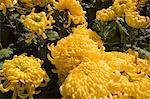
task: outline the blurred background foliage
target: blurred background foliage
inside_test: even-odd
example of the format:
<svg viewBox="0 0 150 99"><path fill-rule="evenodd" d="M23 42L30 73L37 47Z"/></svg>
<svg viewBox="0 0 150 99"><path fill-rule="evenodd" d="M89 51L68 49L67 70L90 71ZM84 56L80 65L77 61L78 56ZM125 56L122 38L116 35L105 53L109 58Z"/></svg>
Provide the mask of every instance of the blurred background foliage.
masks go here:
<svg viewBox="0 0 150 99"><path fill-rule="evenodd" d="M27 36L29 36L29 31L20 21L20 14L16 13L19 8L15 8L17 9L10 12L7 9L6 15L2 14L2 12L0 12L0 68L2 65L4 60L6 59L10 59L15 55L19 55L23 53L27 53L29 55L35 55L33 56L38 57L43 60L44 60L44 62L42 66L46 71L48 74L51 80L48 85L47 87L41 88L37 88L43 91L39 94L34 96L35 99L49 98L50 99L59 99L60 97L59 89L58 80L57 74L53 73L52 73L51 69L55 68L50 62L47 58L47 53L49 52L47 48L47 44L50 43L54 43L56 44L58 40L68 35L71 31L71 27L75 26L76 25L72 23L70 27L66 28L63 27L63 23L67 21L63 19L67 16L65 12L60 12L56 10L52 15L55 21L56 20L60 20L55 22L53 26L53 30L46 30L46 34L48 38L44 40L40 37L35 35L31 43L26 43L25 41ZM140 57L146 57L150 56L150 29L135 29L130 27L125 23L123 18L118 16L117 20L105 22L96 20L96 11L97 11L103 8L107 8L112 5L112 0L80 0L81 5L82 4L83 8L86 12L86 19L88 23L88 28L90 28L97 32L101 37L104 42L104 46L106 47L106 51L125 51L129 48L132 48L140 53ZM150 0L148 0L146 4L140 8L140 14L146 16L150 16ZM7 93L0 93L0 99L12 98L11 97L11 92ZM47 9L46 7L42 7L36 6L36 12L39 12L44 10L46 13ZM29 13L28 9L23 8L23 13Z"/></svg>

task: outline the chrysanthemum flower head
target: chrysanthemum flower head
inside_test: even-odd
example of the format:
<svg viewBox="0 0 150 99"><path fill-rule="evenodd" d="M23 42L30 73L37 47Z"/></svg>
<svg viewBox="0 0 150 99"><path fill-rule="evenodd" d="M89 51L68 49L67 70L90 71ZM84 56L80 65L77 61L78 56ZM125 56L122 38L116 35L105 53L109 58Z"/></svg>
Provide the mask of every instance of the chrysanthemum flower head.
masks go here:
<svg viewBox="0 0 150 99"><path fill-rule="evenodd" d="M134 28L138 28L136 29L141 28L146 28L150 27L150 17L146 16L140 16L138 12L134 11L129 11L131 10L125 12L125 20L128 25Z"/></svg>
<svg viewBox="0 0 150 99"><path fill-rule="evenodd" d="M96 12L96 19L104 21L110 21L114 20L116 16L114 11L113 11L111 7L108 7L110 8L100 10Z"/></svg>
<svg viewBox="0 0 150 99"><path fill-rule="evenodd" d="M125 13L127 9L128 9L133 11L137 9L136 4L137 3L135 3L131 0L115 0L112 6L112 9L115 11L116 15L120 16L124 16Z"/></svg>
<svg viewBox="0 0 150 99"><path fill-rule="evenodd" d="M80 1L74 0L59 0L58 2L54 0L52 0L55 8L56 9L60 11L67 11L68 13L68 25L63 27L68 27L69 26L71 21L69 20L72 20L74 24L80 24L78 23L85 24L86 22L86 21L84 17L85 17L85 11L83 11L83 9L79 2Z"/></svg>
<svg viewBox="0 0 150 99"><path fill-rule="evenodd" d="M53 0L54 4L54 7L59 10L61 11L66 10L68 10L69 11L71 15L76 16L84 16L85 12L83 11L82 7L79 2L80 1L74 0L59 0L58 2L54 0Z"/></svg>
<svg viewBox="0 0 150 99"><path fill-rule="evenodd" d="M45 33L44 34L45 29L52 29L53 27L52 28L52 23L56 22L54 21L52 16L50 15L48 16L47 17L45 12L36 13L34 12L35 10L35 8L33 8L32 12L28 15L27 16L23 15L21 16L21 20L26 27L30 29L33 33L36 32L38 36L42 36L45 40L47 37Z"/></svg>
<svg viewBox="0 0 150 99"><path fill-rule="evenodd" d="M100 57L100 53L104 52L104 48L101 41L98 37L98 35L94 32L92 30L80 27L75 29L74 29L72 34L68 35L70 36L64 38L57 42L57 44L54 48L54 44L53 44L49 46L48 44L48 47L51 52L51 58L49 54L48 56L49 60L54 64L55 64L56 69L58 70L58 74L61 74L65 76L69 73L69 71L76 67L83 61L87 61L91 60L94 61L98 61Z"/></svg>
<svg viewBox="0 0 150 99"><path fill-rule="evenodd" d="M60 93L62 94L62 98L65 99L98 99L103 98L108 96L106 95L109 95L110 91L109 93L108 86L110 81L110 77L109 75L111 74L112 70L107 64L105 61L94 62L90 62L91 61L87 62L83 62L77 67L70 72L68 76L63 83L60 88Z"/></svg>
<svg viewBox="0 0 150 99"><path fill-rule="evenodd" d="M6 8L9 8L14 6L18 1L19 0L0 0L0 10L2 10L3 14L6 14Z"/></svg>
<svg viewBox="0 0 150 99"><path fill-rule="evenodd" d="M3 66L2 65L2 70L0 72L0 80L4 80L5 82L2 84L0 84L0 89L2 92L6 92L10 90L14 91L12 99L13 97L13 99L17 98L17 94L20 98L25 98L29 97L31 99L33 94L36 94L35 88L46 85L49 80L49 78L46 73L41 67L42 61L39 59L32 56L29 57L24 55L18 55L20 56L15 55L12 60L5 60ZM43 83L44 81L45 83L45 84Z"/></svg>

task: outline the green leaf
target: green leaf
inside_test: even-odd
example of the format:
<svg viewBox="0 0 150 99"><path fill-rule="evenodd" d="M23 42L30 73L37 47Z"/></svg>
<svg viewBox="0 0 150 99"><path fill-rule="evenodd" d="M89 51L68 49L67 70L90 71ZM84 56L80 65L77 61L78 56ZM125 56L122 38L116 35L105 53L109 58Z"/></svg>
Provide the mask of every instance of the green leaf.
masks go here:
<svg viewBox="0 0 150 99"><path fill-rule="evenodd" d="M13 14L14 19L15 18L19 17L19 14L17 13L15 14Z"/></svg>
<svg viewBox="0 0 150 99"><path fill-rule="evenodd" d="M124 33L129 36L127 29L121 24L125 22L124 21L123 18L119 18L119 16L116 21L117 24L121 33Z"/></svg>
<svg viewBox="0 0 150 99"><path fill-rule="evenodd" d="M50 30L52 31L49 31L47 32L48 40L53 41L57 40L55 39L60 39L60 38L57 32Z"/></svg>
<svg viewBox="0 0 150 99"><path fill-rule="evenodd" d="M13 54L13 50L10 48L6 49L1 49L0 52L0 59L1 59L5 58L10 57L11 54Z"/></svg>

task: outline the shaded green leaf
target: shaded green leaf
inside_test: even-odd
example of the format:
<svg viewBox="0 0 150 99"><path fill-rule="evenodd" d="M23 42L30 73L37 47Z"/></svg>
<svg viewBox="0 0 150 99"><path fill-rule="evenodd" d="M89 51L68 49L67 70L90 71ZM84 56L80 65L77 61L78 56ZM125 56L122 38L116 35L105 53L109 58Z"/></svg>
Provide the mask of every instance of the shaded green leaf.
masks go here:
<svg viewBox="0 0 150 99"><path fill-rule="evenodd" d="M52 41L56 41L55 40L60 38L57 32L50 30L52 31L49 31L47 32L48 40Z"/></svg>
<svg viewBox="0 0 150 99"><path fill-rule="evenodd" d="M6 49L1 49L0 52L0 59L1 59L5 58L10 57L11 54L13 54L13 50L10 48Z"/></svg>

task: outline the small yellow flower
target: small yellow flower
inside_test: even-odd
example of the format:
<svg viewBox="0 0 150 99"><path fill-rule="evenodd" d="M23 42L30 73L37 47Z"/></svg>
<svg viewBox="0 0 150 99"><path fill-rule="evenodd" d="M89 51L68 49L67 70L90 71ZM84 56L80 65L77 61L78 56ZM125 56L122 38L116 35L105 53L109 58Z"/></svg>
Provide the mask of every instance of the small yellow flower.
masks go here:
<svg viewBox="0 0 150 99"><path fill-rule="evenodd" d="M15 99L17 98L17 94L20 98L25 98L29 97L31 99L33 94L36 94L35 88L46 85L49 80L49 78L46 73L41 67L42 61L39 59L32 56L28 57L24 55L18 55L20 56L15 55L12 60L5 60L3 66L2 65L2 70L0 70L0 80L4 80L6 81L2 84L0 84L0 89L2 92L6 92L10 90L14 91L13 96L12 98ZM45 81L45 84L42 82ZM23 93L26 92L28 93Z"/></svg>
<svg viewBox="0 0 150 99"><path fill-rule="evenodd" d="M24 15L21 16L21 20L26 27L30 29L33 33L36 32L38 36L42 36L45 40L47 37L45 33L44 34L45 30L46 29L52 29L53 27L52 28L52 23L56 22L54 21L52 16L50 15L46 16L46 13L45 12L35 13L34 14L35 7L30 14L26 16Z"/></svg>
<svg viewBox="0 0 150 99"><path fill-rule="evenodd" d="M57 2L54 0L53 0L54 4L54 7L60 11L68 10L69 11L71 15L76 16L84 16L85 15L85 11L83 11L82 7L79 2L80 1L74 0L59 0L59 2Z"/></svg>
<svg viewBox="0 0 150 99"><path fill-rule="evenodd" d="M65 27L71 26L70 25L71 23L70 18L74 23L75 24L79 24L79 23L83 24L87 22L86 21L84 17L86 12L84 11L83 11L82 7L79 2L80 1L74 0L59 0L59 2L58 2L54 0L53 1L53 2L55 9L58 9L60 11L66 11L64 10L68 11L68 25L64 26Z"/></svg>
<svg viewBox="0 0 150 99"><path fill-rule="evenodd" d="M131 0L115 0L112 6L112 8L115 12L117 16L124 16L125 13L127 9L133 10L131 11L138 9L136 7L136 3L135 3Z"/></svg>
<svg viewBox="0 0 150 99"><path fill-rule="evenodd" d="M114 20L116 16L114 11L113 11L111 7L109 8L100 10L96 12L96 19L104 21L109 21Z"/></svg>
<svg viewBox="0 0 150 99"><path fill-rule="evenodd" d="M139 13L134 11L135 12L129 11L127 11L125 16L125 20L129 27L130 26L134 28L138 28L136 29L141 28L148 28L150 25L150 17L146 16L140 16Z"/></svg>
<svg viewBox="0 0 150 99"><path fill-rule="evenodd" d="M5 13L6 15L6 8L9 8L14 6L18 1L19 0L0 0L0 10L2 10L4 15Z"/></svg>

